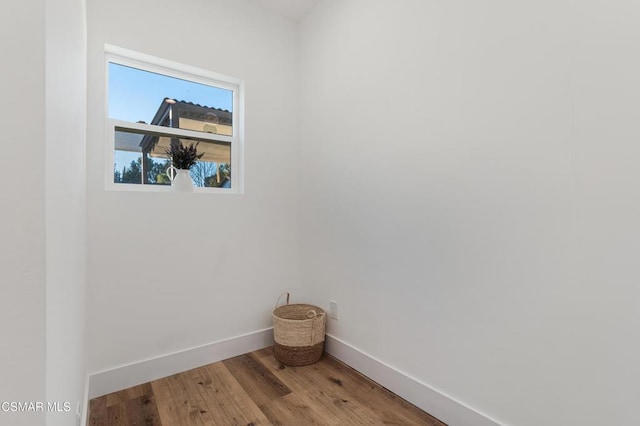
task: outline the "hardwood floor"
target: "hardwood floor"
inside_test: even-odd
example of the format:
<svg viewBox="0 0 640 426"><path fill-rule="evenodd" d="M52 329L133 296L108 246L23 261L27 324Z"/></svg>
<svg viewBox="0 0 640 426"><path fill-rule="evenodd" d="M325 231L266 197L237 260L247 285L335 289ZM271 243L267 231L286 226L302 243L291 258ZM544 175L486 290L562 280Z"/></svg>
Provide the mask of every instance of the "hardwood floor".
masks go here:
<svg viewBox="0 0 640 426"><path fill-rule="evenodd" d="M282 366L273 356L273 348L264 349L174 375L94 399L90 401L89 426L121 426L142 425L146 426L237 425L423 425L446 425L327 354L318 363L303 367Z"/></svg>

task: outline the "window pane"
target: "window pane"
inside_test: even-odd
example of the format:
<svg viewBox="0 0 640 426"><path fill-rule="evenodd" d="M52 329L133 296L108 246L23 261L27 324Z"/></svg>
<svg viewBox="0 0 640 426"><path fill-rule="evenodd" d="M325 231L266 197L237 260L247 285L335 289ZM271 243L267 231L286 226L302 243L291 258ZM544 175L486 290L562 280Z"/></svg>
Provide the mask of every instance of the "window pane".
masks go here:
<svg viewBox="0 0 640 426"><path fill-rule="evenodd" d="M172 140L180 142L186 146L197 142L197 152L203 154L198 163L191 168L191 175L195 185L201 187L214 187L231 188L231 146L229 142L210 141L187 138L178 138L167 135L145 132L116 129L115 136L114 167L114 183L130 183L164 185L169 185L170 181L166 173L167 168L171 165L166 152L169 148Z"/></svg>
<svg viewBox="0 0 640 426"><path fill-rule="evenodd" d="M149 136L125 131L117 130L115 134L114 169L114 183L128 183L143 184L170 185L170 181L166 173L170 163L166 156L152 156L147 153L143 154L141 143L144 140L149 138Z"/></svg>
<svg viewBox="0 0 640 426"><path fill-rule="evenodd" d="M231 188L231 179L230 162L208 162L200 161L190 169L191 175L194 185L198 187L210 187Z"/></svg>
<svg viewBox="0 0 640 426"><path fill-rule="evenodd" d="M224 135L232 135L233 91L180 79L114 63L109 63L109 118L191 130Z"/></svg>

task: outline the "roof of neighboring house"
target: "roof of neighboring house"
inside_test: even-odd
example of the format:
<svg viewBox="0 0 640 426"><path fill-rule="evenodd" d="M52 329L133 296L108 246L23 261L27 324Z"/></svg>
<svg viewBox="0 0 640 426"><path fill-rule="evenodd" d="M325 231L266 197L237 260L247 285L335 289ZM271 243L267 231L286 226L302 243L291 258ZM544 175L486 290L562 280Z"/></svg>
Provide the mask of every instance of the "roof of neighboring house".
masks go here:
<svg viewBox="0 0 640 426"><path fill-rule="evenodd" d="M205 106L182 100L170 103L166 100L174 101L166 96L159 107L150 124L170 127L169 111L172 111L173 127L178 127L180 117L193 120L229 126L232 126L232 112L223 109ZM158 142L158 137L151 135L145 135L140 142L139 146L141 147L143 152L148 152L152 151Z"/></svg>
<svg viewBox="0 0 640 426"><path fill-rule="evenodd" d="M166 101L172 99L165 97L162 102L150 124L161 125L166 121L168 125L170 106L173 110L174 118L179 117L183 117L201 121L215 122L216 123L230 125L232 124L232 112L226 110L193 103L182 100L177 100L172 104Z"/></svg>

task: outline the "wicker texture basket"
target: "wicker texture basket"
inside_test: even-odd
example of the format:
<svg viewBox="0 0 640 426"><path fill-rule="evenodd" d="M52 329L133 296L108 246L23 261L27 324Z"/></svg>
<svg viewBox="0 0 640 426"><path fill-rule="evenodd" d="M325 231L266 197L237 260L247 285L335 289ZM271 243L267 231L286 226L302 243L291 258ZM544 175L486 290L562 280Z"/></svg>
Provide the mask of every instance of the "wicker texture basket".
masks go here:
<svg viewBox="0 0 640 426"><path fill-rule="evenodd" d="M274 349L275 358L283 364L293 366L299 366L308 365L316 362L322 357L325 337L325 311L317 306L306 304L289 304L289 293L284 293L278 299L272 315L275 342ZM277 305L284 294L288 303L279 307Z"/></svg>

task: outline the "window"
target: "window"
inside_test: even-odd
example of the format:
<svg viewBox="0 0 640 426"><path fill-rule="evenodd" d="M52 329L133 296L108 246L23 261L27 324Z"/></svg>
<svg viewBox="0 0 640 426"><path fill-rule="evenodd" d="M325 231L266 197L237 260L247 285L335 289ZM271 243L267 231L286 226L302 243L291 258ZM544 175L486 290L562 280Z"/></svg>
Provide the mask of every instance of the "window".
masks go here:
<svg viewBox="0 0 640 426"><path fill-rule="evenodd" d="M107 188L152 191L168 190L170 180L166 170L171 165L166 152L172 144L181 143L185 145L195 144L201 157L191 169L191 175L197 191L235 193L242 193L242 139L243 125L242 96L243 84L240 80L108 45L106 51L107 114L105 156L107 163L105 174Z"/></svg>

